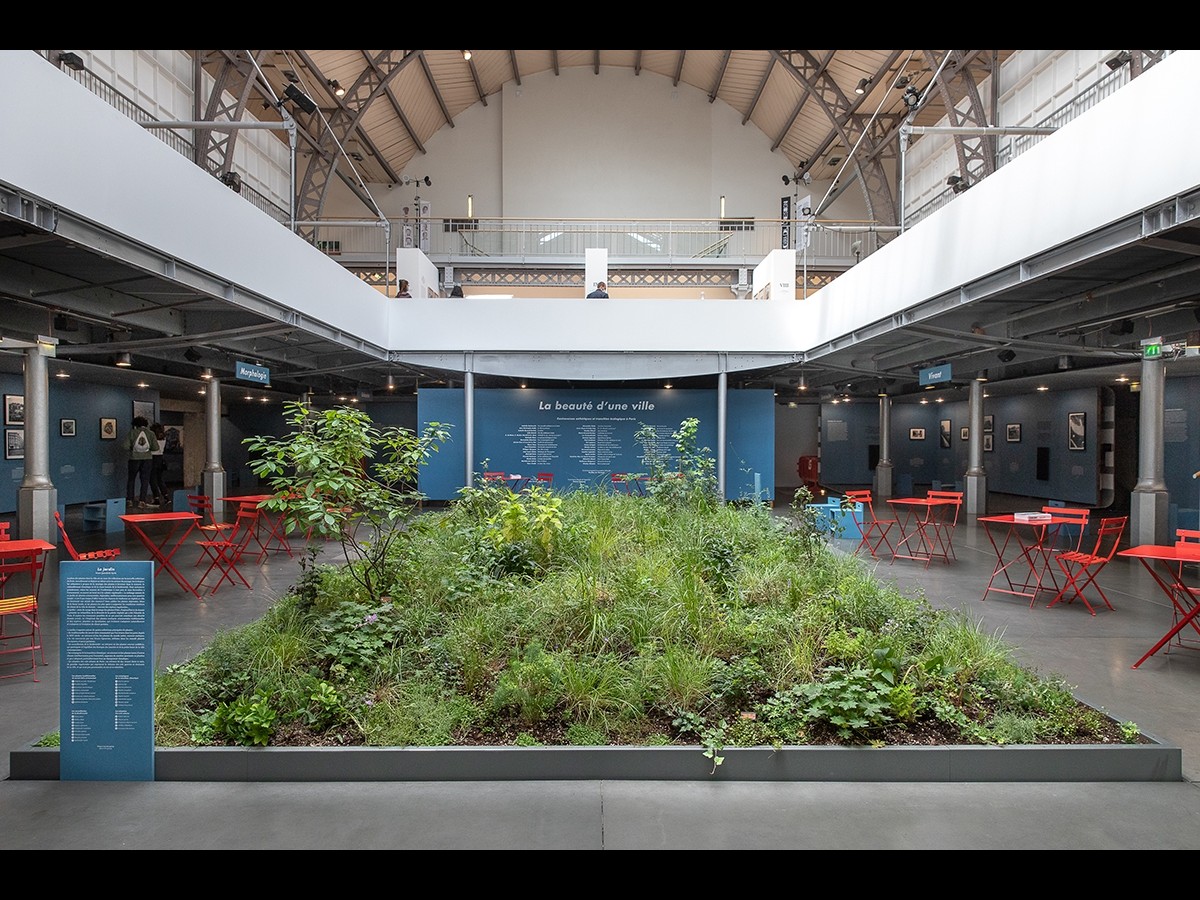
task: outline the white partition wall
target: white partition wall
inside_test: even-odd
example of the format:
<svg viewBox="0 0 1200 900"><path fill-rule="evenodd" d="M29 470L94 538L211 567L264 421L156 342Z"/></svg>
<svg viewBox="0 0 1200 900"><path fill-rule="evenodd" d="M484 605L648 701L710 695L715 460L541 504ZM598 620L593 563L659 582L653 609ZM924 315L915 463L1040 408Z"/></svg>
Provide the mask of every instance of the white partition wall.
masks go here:
<svg viewBox="0 0 1200 900"><path fill-rule="evenodd" d="M608 248L585 248L585 277L584 296L596 289L597 285L601 282L607 283L608 277Z"/></svg>
<svg viewBox="0 0 1200 900"><path fill-rule="evenodd" d="M795 300L796 253L794 249L777 249L771 252L754 270L752 295L754 299L787 300Z"/></svg>
<svg viewBox="0 0 1200 900"><path fill-rule="evenodd" d="M403 279L409 281L409 292L413 298L425 298L442 296L439 289L437 267L419 248L397 248L396 263L397 280Z"/></svg>

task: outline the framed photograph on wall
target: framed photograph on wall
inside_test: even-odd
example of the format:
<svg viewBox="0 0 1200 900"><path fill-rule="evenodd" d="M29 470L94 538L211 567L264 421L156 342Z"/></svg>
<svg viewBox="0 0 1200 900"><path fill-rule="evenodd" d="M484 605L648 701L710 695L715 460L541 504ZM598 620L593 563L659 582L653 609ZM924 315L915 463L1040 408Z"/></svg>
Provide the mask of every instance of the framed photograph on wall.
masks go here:
<svg viewBox="0 0 1200 900"><path fill-rule="evenodd" d="M104 440L115 440L117 437L117 422L116 418L100 417L100 438Z"/></svg>
<svg viewBox="0 0 1200 900"><path fill-rule="evenodd" d="M1021 425L1018 423L1011 423L1006 425L1006 438L1007 442L1021 442Z"/></svg>
<svg viewBox="0 0 1200 900"><path fill-rule="evenodd" d="M993 415L985 415L983 419L983 434L992 434L994 429L994 422Z"/></svg>
<svg viewBox="0 0 1200 900"><path fill-rule="evenodd" d="M23 395L4 395L4 425L24 425L25 421L25 407Z"/></svg>
<svg viewBox="0 0 1200 900"><path fill-rule="evenodd" d="M25 455L24 450L25 446L24 429L7 429L5 432L5 459L23 459Z"/></svg>
<svg viewBox="0 0 1200 900"><path fill-rule="evenodd" d="M70 419L64 418L60 420L60 436L67 437L74 437L76 434L76 420L72 418Z"/></svg>
<svg viewBox="0 0 1200 900"><path fill-rule="evenodd" d="M909 435L910 440L915 441L923 441L925 438L925 428L910 428Z"/></svg>
<svg viewBox="0 0 1200 900"><path fill-rule="evenodd" d="M133 412L133 417L141 416L145 417L148 423L152 424L156 421L155 416L155 405L153 401L132 400Z"/></svg>
<svg viewBox="0 0 1200 900"><path fill-rule="evenodd" d="M960 441L969 441L969 426L963 426L960 430Z"/></svg>
<svg viewBox="0 0 1200 900"><path fill-rule="evenodd" d="M951 446L951 432L952 424L950 419L940 420L939 427L939 437L940 447L948 450Z"/></svg>
<svg viewBox="0 0 1200 900"><path fill-rule="evenodd" d="M989 452L993 451L993 435L989 433L983 435L983 449L985 452Z"/></svg>
<svg viewBox="0 0 1200 900"><path fill-rule="evenodd" d="M1072 451L1082 451L1086 449L1086 436L1085 432L1086 418L1086 412L1070 412L1068 416L1068 449Z"/></svg>

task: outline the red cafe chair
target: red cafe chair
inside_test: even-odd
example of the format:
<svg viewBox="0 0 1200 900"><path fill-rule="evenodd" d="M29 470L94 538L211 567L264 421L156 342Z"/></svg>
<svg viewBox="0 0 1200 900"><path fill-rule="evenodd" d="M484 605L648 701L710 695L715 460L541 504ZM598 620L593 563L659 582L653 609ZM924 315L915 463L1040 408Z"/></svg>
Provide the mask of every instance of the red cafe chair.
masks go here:
<svg viewBox="0 0 1200 900"><path fill-rule="evenodd" d="M243 506L238 512L228 537L195 541L202 550L202 561L208 559L209 565L197 583L198 591L215 568L221 575L208 591L213 594L226 580L232 585L235 578L248 589L252 587L242 574L238 567L252 539L256 539L259 514L257 509ZM265 550L260 550L256 557L256 563L261 561L265 555Z"/></svg>
<svg viewBox="0 0 1200 900"><path fill-rule="evenodd" d="M845 492L845 496L853 502L862 506L861 521L858 522L861 536L857 550L866 550L873 558L879 558L879 547L886 547L889 555L894 554L894 549L889 540L888 535L892 527L897 524L897 520L877 517L873 508L872 492L868 490L854 490Z"/></svg>
<svg viewBox="0 0 1200 900"><path fill-rule="evenodd" d="M46 664L38 607L38 594L44 571L44 552L30 551L23 555L0 559L0 670L16 664L28 653L29 667L10 672L3 670L0 679L32 674L35 682L39 680L37 676L38 655L40 651L42 665ZM9 630L8 621L15 618L19 622L17 631ZM29 593L14 593L25 589L27 580ZM16 656L16 661L7 660L8 656Z"/></svg>
<svg viewBox="0 0 1200 900"><path fill-rule="evenodd" d="M1074 521L1067 523L1062 523L1057 527L1049 550L1054 553L1069 552L1077 552L1081 550L1083 537L1086 530L1090 514L1090 510L1086 508L1076 508L1049 506L1042 506L1042 512L1061 518L1069 518Z"/></svg>
<svg viewBox="0 0 1200 900"><path fill-rule="evenodd" d="M1110 517L1101 520L1094 546L1090 551L1069 551L1061 553L1056 557L1056 561L1067 577L1067 581L1059 592L1047 606L1052 607L1065 598L1067 603L1073 602L1075 598L1081 599L1090 613L1094 616L1095 611L1083 592L1090 586L1094 586L1108 608L1115 609L1095 579L1116 553L1127 522L1128 517ZM1068 589L1072 594L1067 597Z"/></svg>
<svg viewBox="0 0 1200 900"><path fill-rule="evenodd" d="M54 516L65 547L73 561L85 561L113 559L120 556L121 548L108 548L85 552L81 553L77 551L68 534L60 514L56 511Z"/></svg>

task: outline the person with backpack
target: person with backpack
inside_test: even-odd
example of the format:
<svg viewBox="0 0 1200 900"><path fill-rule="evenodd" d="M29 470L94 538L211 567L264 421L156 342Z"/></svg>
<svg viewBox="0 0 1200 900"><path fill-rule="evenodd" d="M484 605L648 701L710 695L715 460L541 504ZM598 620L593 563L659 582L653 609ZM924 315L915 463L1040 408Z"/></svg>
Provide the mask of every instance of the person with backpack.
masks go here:
<svg viewBox="0 0 1200 900"><path fill-rule="evenodd" d="M166 429L160 422L154 422L150 427L158 445L152 452L150 475L150 487L153 499L153 503L161 507L166 506L168 502L165 481L165 457Z"/></svg>
<svg viewBox="0 0 1200 900"><path fill-rule="evenodd" d="M156 508L158 504L147 503L147 498L150 491L150 477L153 453L160 446L144 415L133 418L132 427L125 440L125 447L129 454L128 460L126 494L127 508ZM135 505L135 482L137 487L137 501Z"/></svg>

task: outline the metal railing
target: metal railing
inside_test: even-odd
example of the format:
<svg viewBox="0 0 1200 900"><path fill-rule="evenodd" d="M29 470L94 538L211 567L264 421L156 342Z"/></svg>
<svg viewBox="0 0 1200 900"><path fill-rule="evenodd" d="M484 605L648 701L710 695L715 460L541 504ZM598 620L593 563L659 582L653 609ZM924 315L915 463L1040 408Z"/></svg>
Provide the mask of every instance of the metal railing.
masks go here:
<svg viewBox="0 0 1200 900"><path fill-rule="evenodd" d="M418 246L437 265L503 266L564 263L581 264L587 249L607 249L610 265L633 265L650 262L677 267L696 266L755 267L773 250L782 248L785 230L803 245L803 229L788 220L636 219L435 218L424 220L390 219L387 230L380 225L324 219L311 228L312 243L344 263L368 263L384 261L395 247ZM797 260L818 268L844 268L875 251L883 240L871 222L830 220L815 223L808 231L807 251L797 248ZM422 225L428 226L428 243L421 244Z"/></svg>

